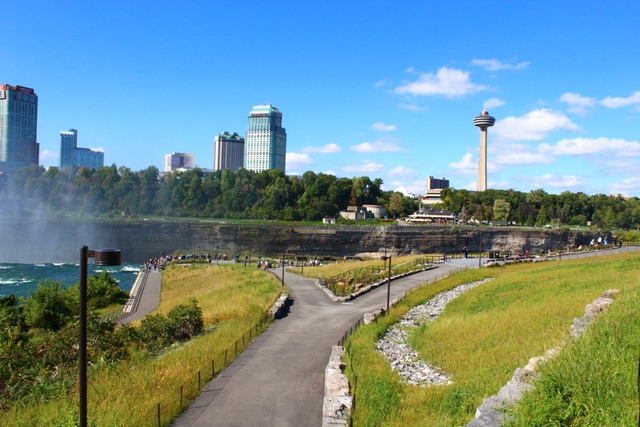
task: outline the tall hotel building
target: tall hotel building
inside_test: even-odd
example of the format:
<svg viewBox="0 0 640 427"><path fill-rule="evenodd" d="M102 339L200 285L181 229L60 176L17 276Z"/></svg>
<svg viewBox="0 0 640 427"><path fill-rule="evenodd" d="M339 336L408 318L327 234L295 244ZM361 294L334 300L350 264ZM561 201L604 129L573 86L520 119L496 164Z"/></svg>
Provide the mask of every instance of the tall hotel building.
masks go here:
<svg viewBox="0 0 640 427"><path fill-rule="evenodd" d="M244 159L245 139L236 133L223 132L215 137L214 142L214 159L213 170L223 170L228 169L234 172L243 167Z"/></svg>
<svg viewBox="0 0 640 427"><path fill-rule="evenodd" d="M37 130L38 98L33 89L20 86L11 86L7 84L0 84L0 171L11 173L20 167L39 163L39 143L37 143Z"/></svg>
<svg viewBox="0 0 640 427"><path fill-rule="evenodd" d="M77 130L71 129L68 131L60 131L60 169L64 168L81 167L85 166L91 169L97 169L104 166L104 153L100 151L92 150L88 148L83 148L77 147L78 136L77 135Z"/></svg>
<svg viewBox="0 0 640 427"><path fill-rule="evenodd" d="M244 155L244 168L258 172L270 169L279 169L285 172L286 152L286 131L282 126L282 113L270 104L265 106L261 105L253 107L248 118L248 129L246 137Z"/></svg>

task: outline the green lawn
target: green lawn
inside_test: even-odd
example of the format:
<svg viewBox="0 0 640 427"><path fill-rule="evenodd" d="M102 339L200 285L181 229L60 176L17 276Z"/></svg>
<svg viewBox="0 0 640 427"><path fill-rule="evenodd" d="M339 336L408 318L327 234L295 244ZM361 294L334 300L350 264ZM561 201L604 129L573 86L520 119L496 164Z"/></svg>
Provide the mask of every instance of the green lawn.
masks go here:
<svg viewBox="0 0 640 427"><path fill-rule="evenodd" d="M586 304L594 300L606 289L619 288L622 292L617 299L637 304L638 299L640 258L636 253L613 256L549 263L515 265L501 268L466 271L416 291L392 309L390 315L357 330L349 341L348 373L353 384L357 375L355 420L354 426L460 426L474 418L475 410L483 398L495 394L510 378L516 368L524 366L530 357L543 355L545 351L558 345L568 334L572 319L583 315ZM417 329L411 336L412 345L419 351L421 357L450 373L453 384L446 386L417 387L404 384L396 373L391 371L387 362L375 349L376 340L410 308L424 302L443 290L485 277L496 277L491 281L473 289L452 302L435 322ZM631 404L635 396L617 386L605 390L624 403L616 408L589 406L593 411L624 412L614 419L622 420L637 407ZM631 367L627 364L623 370L627 373L637 368L637 346L632 346L620 360L636 360ZM640 328L636 324L629 339L640 343ZM588 381L575 373L578 382ZM549 425L584 425L559 423ZM598 425L626 425L611 423Z"/></svg>

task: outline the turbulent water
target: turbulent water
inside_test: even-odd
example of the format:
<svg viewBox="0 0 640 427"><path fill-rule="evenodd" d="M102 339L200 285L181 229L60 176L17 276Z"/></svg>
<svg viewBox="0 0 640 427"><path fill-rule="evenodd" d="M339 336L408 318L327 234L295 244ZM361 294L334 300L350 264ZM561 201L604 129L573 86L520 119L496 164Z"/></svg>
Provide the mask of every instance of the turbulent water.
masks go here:
<svg viewBox="0 0 640 427"><path fill-rule="evenodd" d="M79 264L54 263L38 264L0 264L0 297L13 294L19 297L27 297L30 291L35 290L39 281L49 279L63 282L65 287L70 286L79 281ZM129 291L133 284L140 266L139 264L125 263L119 266L111 267L96 266L90 263L88 270L88 276L105 271L118 281L121 289Z"/></svg>

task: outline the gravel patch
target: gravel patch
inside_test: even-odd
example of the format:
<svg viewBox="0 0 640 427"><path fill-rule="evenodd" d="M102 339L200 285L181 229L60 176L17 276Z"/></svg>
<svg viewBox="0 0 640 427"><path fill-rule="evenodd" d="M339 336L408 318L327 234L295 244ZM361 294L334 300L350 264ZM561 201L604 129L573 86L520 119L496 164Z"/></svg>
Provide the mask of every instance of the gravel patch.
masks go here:
<svg viewBox="0 0 640 427"><path fill-rule="evenodd" d="M456 298L465 292L493 279L485 279L483 280L460 285L448 291L441 292L425 303L409 310L398 323L388 329L384 336L377 343L377 348L389 361L392 370L396 371L408 384L423 386L445 384L452 383L449 379L450 375L437 367L418 359L418 353L408 343L409 331L437 318L449 302Z"/></svg>

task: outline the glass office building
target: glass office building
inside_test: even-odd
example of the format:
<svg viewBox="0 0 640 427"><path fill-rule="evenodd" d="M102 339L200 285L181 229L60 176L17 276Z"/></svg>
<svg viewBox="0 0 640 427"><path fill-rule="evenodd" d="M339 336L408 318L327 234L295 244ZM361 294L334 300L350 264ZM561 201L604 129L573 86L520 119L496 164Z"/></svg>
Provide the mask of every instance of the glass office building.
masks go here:
<svg viewBox="0 0 640 427"><path fill-rule="evenodd" d="M279 169L285 172L286 160L286 131L282 126L282 113L270 104L255 106L251 111L248 120L249 123L245 141L244 158L244 168L258 172L270 169Z"/></svg>
<svg viewBox="0 0 640 427"><path fill-rule="evenodd" d="M37 132L38 98L33 89L16 85L0 84L0 171L11 172L17 168L33 164L39 165L39 143L37 143Z"/></svg>
<svg viewBox="0 0 640 427"><path fill-rule="evenodd" d="M85 166L91 169L97 169L100 167L104 166L104 153L100 151L77 147L78 136L77 135L77 130L71 129L68 131L60 131L60 137L61 145L60 152L60 168L71 168L75 166L79 168Z"/></svg>

